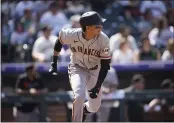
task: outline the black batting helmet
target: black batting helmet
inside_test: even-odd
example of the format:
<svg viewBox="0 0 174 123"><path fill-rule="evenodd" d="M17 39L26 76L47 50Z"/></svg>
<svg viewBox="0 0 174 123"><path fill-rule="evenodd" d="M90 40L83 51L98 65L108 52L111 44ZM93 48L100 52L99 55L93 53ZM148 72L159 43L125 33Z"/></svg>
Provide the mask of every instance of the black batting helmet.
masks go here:
<svg viewBox="0 0 174 123"><path fill-rule="evenodd" d="M79 22L82 27L93 25L97 25L101 24L107 20L101 17L100 16L97 12L93 11L89 11L89 12L84 13L80 18Z"/></svg>

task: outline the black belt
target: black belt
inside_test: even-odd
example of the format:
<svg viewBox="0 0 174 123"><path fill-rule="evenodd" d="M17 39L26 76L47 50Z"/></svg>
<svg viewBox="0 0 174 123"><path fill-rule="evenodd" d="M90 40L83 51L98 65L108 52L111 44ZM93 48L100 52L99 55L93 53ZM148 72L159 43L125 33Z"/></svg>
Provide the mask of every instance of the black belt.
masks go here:
<svg viewBox="0 0 174 123"><path fill-rule="evenodd" d="M99 67L98 66L97 64L96 66L89 69L90 70L95 70Z"/></svg>
<svg viewBox="0 0 174 123"><path fill-rule="evenodd" d="M89 70L96 70L98 68L98 65L94 66L95 67L89 68ZM78 64L74 64L79 66ZM70 64L69 64L69 67L70 67ZM80 67L81 67L81 66ZM83 67L84 68L84 67Z"/></svg>

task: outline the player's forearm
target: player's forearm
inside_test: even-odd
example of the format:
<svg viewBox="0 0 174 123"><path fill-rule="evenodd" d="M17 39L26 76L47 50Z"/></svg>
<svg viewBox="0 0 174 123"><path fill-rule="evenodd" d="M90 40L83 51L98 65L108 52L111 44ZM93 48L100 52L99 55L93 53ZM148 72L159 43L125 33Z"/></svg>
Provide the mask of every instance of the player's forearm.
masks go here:
<svg viewBox="0 0 174 123"><path fill-rule="evenodd" d="M57 63L58 58L59 54L59 52L55 51L53 53L53 61L51 62L56 63Z"/></svg>
<svg viewBox="0 0 174 123"><path fill-rule="evenodd" d="M58 56L60 51L61 51L62 47L62 45L60 39L58 38L55 43L54 50L54 56Z"/></svg>
<svg viewBox="0 0 174 123"><path fill-rule="evenodd" d="M96 86L98 87L102 87L101 86L103 83L106 76L108 72L108 69L101 68L101 70L100 70L98 79L97 84Z"/></svg>
<svg viewBox="0 0 174 123"><path fill-rule="evenodd" d="M98 79L97 84L96 86L101 87L102 84L107 74L109 69L110 69L110 59L105 60L107 59L103 60L101 60L101 69L100 70Z"/></svg>
<svg viewBox="0 0 174 123"><path fill-rule="evenodd" d="M56 41L54 48L53 57L53 62L56 63L57 63L57 60L62 47L62 45L59 39L59 37Z"/></svg>

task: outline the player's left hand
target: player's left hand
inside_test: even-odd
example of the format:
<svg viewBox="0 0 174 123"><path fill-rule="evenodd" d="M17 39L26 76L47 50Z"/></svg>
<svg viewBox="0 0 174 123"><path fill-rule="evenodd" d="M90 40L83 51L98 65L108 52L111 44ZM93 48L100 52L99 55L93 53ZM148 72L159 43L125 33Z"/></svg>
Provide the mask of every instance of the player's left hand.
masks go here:
<svg viewBox="0 0 174 123"><path fill-rule="evenodd" d="M57 76L57 63L56 65L53 61L51 64L51 68L49 70L49 74L50 72L53 77L56 76Z"/></svg>
<svg viewBox="0 0 174 123"><path fill-rule="evenodd" d="M94 87L94 88L88 91L89 92L89 96L93 99L97 98L99 91L100 91L100 87Z"/></svg>

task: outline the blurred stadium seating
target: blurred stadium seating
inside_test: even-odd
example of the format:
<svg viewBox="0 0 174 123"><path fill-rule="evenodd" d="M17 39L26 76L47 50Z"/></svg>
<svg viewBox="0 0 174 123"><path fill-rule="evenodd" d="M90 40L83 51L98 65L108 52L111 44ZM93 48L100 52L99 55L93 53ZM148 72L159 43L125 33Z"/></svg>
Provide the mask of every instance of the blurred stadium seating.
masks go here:
<svg viewBox="0 0 174 123"><path fill-rule="evenodd" d="M107 20L103 27L103 31L107 34L109 38L120 31L120 25L124 24L131 29L131 34L135 39L140 50L142 44L141 37L145 35L148 37L153 28L157 27L156 22L158 19L154 17L146 21L151 24L150 30L140 30L139 23L145 21L145 13L141 13L142 1L125 0L125 4L120 0L73 0L74 2L67 0L60 0L56 1L50 0L40 1L42 0L34 1L28 1L27 0L28 4L22 3L25 2L21 0L11 1L5 0L1 0L1 47L1 87L3 94L7 95L12 93L13 95L16 80L19 74L25 72L25 68L27 64L32 62L36 64L36 68L39 73L43 76L45 85L49 90L51 92L67 91L71 90L68 78L67 65L70 59L66 59L66 62L60 62L58 69L60 73L57 77L57 81L51 81L50 77L48 74L49 64L51 63L45 62L36 62L32 57L32 53L33 45L36 40L42 33L41 29L42 25L40 19L44 13L46 13L49 9L49 5L53 2L55 2L60 12L62 12L68 20L66 24L61 26L63 27L67 25L67 24L71 24L70 20L71 16L77 14L81 14L86 11L93 10L97 11L103 17L107 19ZM160 89L160 83L165 79L171 79L174 83L174 56L172 60L166 61L162 61L162 57L157 61L140 61L137 63L120 64L116 63L112 65L116 70L118 75L119 81L119 85L118 89L124 89L130 85L132 76L137 73L141 73L145 77L146 81L145 88L147 90ZM50 104L48 110L47 114L48 118L47 120L51 119L51 121L71 121L71 111L67 109L66 103L55 103ZM172 15L174 14L174 1L170 0L161 1L165 7L166 11L161 14L167 21L172 33L174 33L174 20ZM164 113L162 110L158 112L144 112L145 121L167 121L167 119L170 121L174 121L170 116L174 115L168 112ZM1 103L1 111L5 112L1 114L2 121L14 121L13 114L13 103L8 101L8 99ZM161 53L161 57L163 53L168 47L166 46L159 49ZM119 119L114 119L115 116L110 116L110 121L124 121ZM158 97L158 94L151 92L152 97L156 94L153 98ZM148 104L150 100L148 98L144 104ZM27 12L31 14L28 20L26 16L28 16ZM22 24L23 29L18 25ZM1 99L3 99L3 95L1 93ZM113 114L118 112L113 110ZM160 48L157 46L153 46L151 47ZM153 8L147 7L147 10ZM75 11L74 8L79 8ZM173 35L173 41L174 39L174 34ZM57 33L54 35L58 35Z"/></svg>

